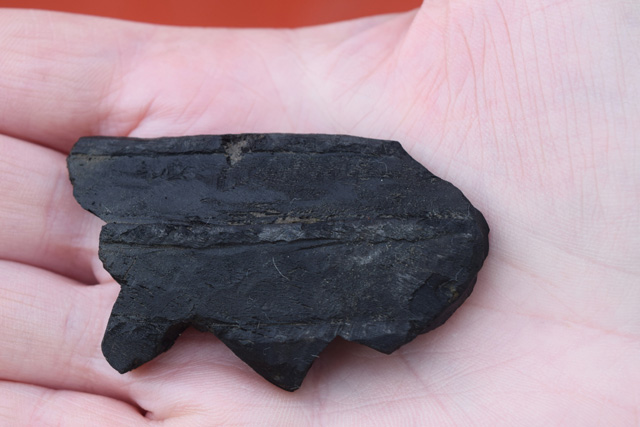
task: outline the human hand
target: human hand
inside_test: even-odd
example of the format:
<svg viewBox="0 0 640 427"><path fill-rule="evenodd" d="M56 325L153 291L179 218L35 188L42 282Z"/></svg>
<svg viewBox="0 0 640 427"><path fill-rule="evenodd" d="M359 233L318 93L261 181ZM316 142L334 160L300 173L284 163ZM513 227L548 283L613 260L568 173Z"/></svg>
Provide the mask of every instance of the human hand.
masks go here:
<svg viewBox="0 0 640 427"><path fill-rule="evenodd" d="M419 11L297 30L236 30L163 27L52 13L3 10L0 16L0 311L0 424L137 425L164 419L168 425L341 425L596 424L627 425L639 422L640 392L640 286L640 237L639 64L640 8L628 2L483 2L426 2ZM429 170L457 185L484 214L491 228L491 249L473 294L444 326L409 343L389 356L344 340L333 342L315 363L300 390L288 394L263 380L212 335L187 330L170 350L127 375L117 374L101 355L100 342L119 287L102 268L96 254L101 222L74 202L64 157L80 135L154 136L243 132L304 132L343 133L398 141Z"/></svg>

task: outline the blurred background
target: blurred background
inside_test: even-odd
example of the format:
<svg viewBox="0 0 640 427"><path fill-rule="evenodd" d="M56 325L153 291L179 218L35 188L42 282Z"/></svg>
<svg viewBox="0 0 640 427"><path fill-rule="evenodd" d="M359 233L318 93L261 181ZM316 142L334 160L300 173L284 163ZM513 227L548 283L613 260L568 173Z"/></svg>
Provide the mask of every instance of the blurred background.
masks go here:
<svg viewBox="0 0 640 427"><path fill-rule="evenodd" d="M30 8L71 12L110 17L145 22L175 25L241 27L295 27L320 24L379 14L405 11L418 7L422 0L180 0L161 1L137 0L0 0L0 7Z"/></svg>

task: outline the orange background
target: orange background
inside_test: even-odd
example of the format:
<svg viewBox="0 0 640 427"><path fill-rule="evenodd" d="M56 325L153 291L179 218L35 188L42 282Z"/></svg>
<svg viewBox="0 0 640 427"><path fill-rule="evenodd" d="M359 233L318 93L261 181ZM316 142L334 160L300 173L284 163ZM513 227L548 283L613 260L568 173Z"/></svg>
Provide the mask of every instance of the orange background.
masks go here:
<svg viewBox="0 0 640 427"><path fill-rule="evenodd" d="M208 0L182 0L158 1L144 0L140 1L130 0L0 0L0 7L31 8L64 11L103 16L146 22L177 25L243 27L293 27L320 24L371 15L409 10L418 7L422 0Z"/></svg>

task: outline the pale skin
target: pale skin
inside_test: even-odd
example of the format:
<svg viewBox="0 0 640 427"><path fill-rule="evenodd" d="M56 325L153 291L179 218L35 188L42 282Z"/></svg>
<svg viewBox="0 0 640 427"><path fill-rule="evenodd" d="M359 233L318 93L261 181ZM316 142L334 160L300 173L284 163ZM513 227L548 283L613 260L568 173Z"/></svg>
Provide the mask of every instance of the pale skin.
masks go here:
<svg viewBox="0 0 640 427"><path fill-rule="evenodd" d="M53 13L2 10L0 18L0 425L334 425L636 425L640 423L640 145L640 7L633 1L447 1L426 1L420 10L298 30L242 30L172 28ZM171 350L131 373L120 375L106 363L99 345L119 287L102 268L97 256L100 221L74 202L65 164L67 152L80 135L154 136L275 131L341 133L401 141L411 155L436 174L456 184L485 215L491 227L491 249L472 296L443 327L416 339L389 356L344 340L333 342L314 364L301 389L292 394L272 386L244 364L212 335L187 330Z"/></svg>

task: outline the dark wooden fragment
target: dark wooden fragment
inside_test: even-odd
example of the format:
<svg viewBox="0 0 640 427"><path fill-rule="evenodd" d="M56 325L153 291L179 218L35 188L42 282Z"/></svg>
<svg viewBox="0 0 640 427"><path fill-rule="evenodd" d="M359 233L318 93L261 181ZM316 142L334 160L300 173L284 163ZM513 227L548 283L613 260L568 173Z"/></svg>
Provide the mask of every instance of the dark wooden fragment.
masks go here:
<svg viewBox="0 0 640 427"><path fill-rule="evenodd" d="M101 349L109 363L121 373L134 369L170 348L181 332L190 325L202 331L212 332L246 363L270 382L286 390L297 390L313 361L328 343L338 336L389 354L418 335L442 325L469 295L488 251L488 227L481 213L451 184L436 177L409 156L399 143L338 135L248 134L241 135L199 136L151 139L96 137L80 138L67 159L75 196L81 206L106 221L100 237L100 257L106 269L122 287L109 321Z"/></svg>

